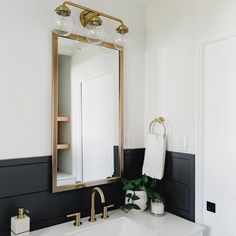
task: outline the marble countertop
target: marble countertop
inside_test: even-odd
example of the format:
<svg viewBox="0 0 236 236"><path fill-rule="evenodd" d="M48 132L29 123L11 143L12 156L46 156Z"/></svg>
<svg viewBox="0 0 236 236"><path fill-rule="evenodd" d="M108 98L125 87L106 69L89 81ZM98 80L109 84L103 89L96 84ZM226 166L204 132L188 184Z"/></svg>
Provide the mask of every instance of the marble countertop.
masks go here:
<svg viewBox="0 0 236 236"><path fill-rule="evenodd" d="M158 217L153 215L148 211L142 212L138 212L134 211L127 213L125 213L120 210L116 210L109 212L110 217L106 220L101 219L101 215L97 215L97 221L94 223L88 222L88 218L83 218L82 221L83 224L79 227L75 227L72 221L70 222L54 226L31 232L30 235L33 236L62 236L75 233L92 226L95 226L101 224L123 217L125 217L143 226L156 232L158 234L156 235L165 236L202 236L204 231L204 227L167 212L163 217Z"/></svg>

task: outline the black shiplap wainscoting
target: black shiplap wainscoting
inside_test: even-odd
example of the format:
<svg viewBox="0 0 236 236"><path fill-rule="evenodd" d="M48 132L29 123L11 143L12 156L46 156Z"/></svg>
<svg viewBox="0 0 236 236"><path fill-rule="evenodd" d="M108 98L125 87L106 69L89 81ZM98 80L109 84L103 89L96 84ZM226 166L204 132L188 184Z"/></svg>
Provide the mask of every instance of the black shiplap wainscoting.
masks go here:
<svg viewBox="0 0 236 236"><path fill-rule="evenodd" d="M172 213L194 222L195 220L195 155L191 154L180 153L174 152L167 152L166 156L165 171L163 180L159 181L158 186L158 190L164 198L165 202L166 210ZM132 179L140 177L142 174L142 168L144 159L144 155L145 149L132 149L130 150L125 150L125 177L128 179Z"/></svg>
<svg viewBox="0 0 236 236"><path fill-rule="evenodd" d="M68 221L66 215L77 212L81 212L82 217L88 216L90 212L90 200L92 188L88 188L60 193L51 194L51 156L46 157L40 157L9 160L1 160L0 163L0 236L10 235L9 231L10 225L10 217L16 215L18 207L23 207L29 210L31 222L31 230L35 230ZM115 204L115 208L119 208L123 201L124 195L120 183L115 183L101 186L105 195L107 204ZM100 201L96 201L96 208L97 212L102 212L102 207Z"/></svg>
<svg viewBox="0 0 236 236"><path fill-rule="evenodd" d="M0 160L0 236L10 235L9 231L10 225L10 217L16 215L17 208L24 207L30 211L31 225L31 230L35 230L68 221L65 215L76 212L81 212L83 217L88 216L90 212L90 197L92 188L88 188L60 193L51 194L51 156L40 157L6 160ZM194 221L195 172L194 155L179 153L167 152L165 175L164 179L159 184L159 189L166 201L166 206L168 211L185 218ZM144 149L131 149L124 151L125 161L125 177L129 179L138 178L142 173L142 168L144 157ZM101 186L105 194L107 204L115 204L117 209L124 201L124 194L120 183L115 183ZM102 205L97 200L96 211L102 212Z"/></svg>

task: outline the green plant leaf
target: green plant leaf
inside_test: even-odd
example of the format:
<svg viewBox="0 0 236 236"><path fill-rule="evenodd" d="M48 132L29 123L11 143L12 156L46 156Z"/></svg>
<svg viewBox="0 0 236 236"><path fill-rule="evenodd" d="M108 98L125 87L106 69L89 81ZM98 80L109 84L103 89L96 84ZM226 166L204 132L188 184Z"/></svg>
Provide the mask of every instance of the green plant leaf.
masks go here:
<svg viewBox="0 0 236 236"><path fill-rule="evenodd" d="M130 198L134 195L131 193L129 193L125 195L125 197Z"/></svg>
<svg viewBox="0 0 236 236"><path fill-rule="evenodd" d="M128 204L129 203L130 203L132 199L133 195L132 193L128 193L130 194L126 194Z"/></svg>
<svg viewBox="0 0 236 236"><path fill-rule="evenodd" d="M155 188L157 184L157 180L155 179L151 179L150 184L150 188Z"/></svg>
<svg viewBox="0 0 236 236"><path fill-rule="evenodd" d="M151 203L151 199L148 199L146 205L147 203L148 208L149 207Z"/></svg>
<svg viewBox="0 0 236 236"><path fill-rule="evenodd" d="M128 191L129 190L133 190L134 187L133 186L130 182L126 182L126 183L123 188L123 190Z"/></svg>
<svg viewBox="0 0 236 236"><path fill-rule="evenodd" d="M159 193L158 192L154 192L152 195L154 196L151 198L161 200L161 197Z"/></svg>
<svg viewBox="0 0 236 236"><path fill-rule="evenodd" d="M132 209L138 210L142 209L136 204L132 204Z"/></svg>
<svg viewBox="0 0 236 236"><path fill-rule="evenodd" d="M133 209L138 210L140 210L140 207L136 204L131 203L129 204L128 204L120 206L120 209L126 213L127 213L131 210Z"/></svg>
<svg viewBox="0 0 236 236"><path fill-rule="evenodd" d="M131 210L125 207L127 206L123 205L119 207L121 208L120 209L126 213L127 213Z"/></svg>
<svg viewBox="0 0 236 236"><path fill-rule="evenodd" d="M142 179L136 179L135 181L134 179L134 183L137 187L138 186L141 184Z"/></svg>
<svg viewBox="0 0 236 236"><path fill-rule="evenodd" d="M148 177L145 175L143 175L142 180L142 181L145 185L148 181Z"/></svg>
<svg viewBox="0 0 236 236"><path fill-rule="evenodd" d="M132 197L132 199L133 201L138 200L141 198L139 197L134 193Z"/></svg>

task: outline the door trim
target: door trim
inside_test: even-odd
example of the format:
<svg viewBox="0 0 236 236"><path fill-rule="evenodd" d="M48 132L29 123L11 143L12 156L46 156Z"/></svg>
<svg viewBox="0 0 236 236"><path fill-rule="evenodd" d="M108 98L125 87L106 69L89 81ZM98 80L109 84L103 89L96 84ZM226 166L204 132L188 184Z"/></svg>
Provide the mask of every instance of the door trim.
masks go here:
<svg viewBox="0 0 236 236"><path fill-rule="evenodd" d="M236 32L220 35L198 42L197 49L197 64L196 68L197 74L195 83L196 87L196 145L196 169L195 184L196 188L195 201L195 221L200 224L204 224L203 217L203 213L205 205L203 201L204 174L203 169L204 165L203 158L203 149L204 149L203 145L204 129L203 125L204 115L204 52L205 46L213 43L236 37Z"/></svg>

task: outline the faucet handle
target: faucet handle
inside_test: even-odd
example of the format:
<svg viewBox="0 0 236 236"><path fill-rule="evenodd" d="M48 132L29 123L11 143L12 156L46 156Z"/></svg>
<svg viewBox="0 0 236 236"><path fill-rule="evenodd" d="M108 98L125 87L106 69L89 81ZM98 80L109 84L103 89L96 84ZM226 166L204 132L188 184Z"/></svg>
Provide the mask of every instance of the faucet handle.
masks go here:
<svg viewBox="0 0 236 236"><path fill-rule="evenodd" d="M81 213L76 213L68 215L67 214L67 218L74 217L75 217L75 220L74 225L76 226L80 226L82 224L81 219Z"/></svg>
<svg viewBox="0 0 236 236"><path fill-rule="evenodd" d="M112 205L104 206L103 211L102 218L104 219L108 219L109 215L108 214L108 209L114 207L115 206L113 203Z"/></svg>

